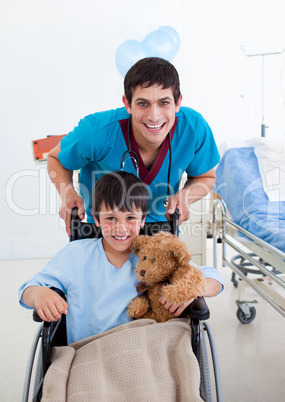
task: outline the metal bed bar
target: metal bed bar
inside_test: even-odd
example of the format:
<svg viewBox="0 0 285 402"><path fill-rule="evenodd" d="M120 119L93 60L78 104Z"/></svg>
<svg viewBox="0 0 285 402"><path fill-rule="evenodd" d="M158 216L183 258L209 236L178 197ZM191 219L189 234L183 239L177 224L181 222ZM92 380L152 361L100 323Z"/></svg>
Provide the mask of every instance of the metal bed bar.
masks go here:
<svg viewBox="0 0 285 402"><path fill-rule="evenodd" d="M265 266L261 264L250 256L250 254L246 252L236 244L229 239L234 237L230 233L231 229L237 230L247 236L251 241L245 239L240 242L245 247L258 254L263 259L275 268L281 269L282 272L285 273L285 253L270 245L266 242L260 239L235 223L230 219L226 217L226 206L223 200L218 199L214 201L213 208L213 240L214 244L213 249L213 264L217 269L217 238L221 236L222 240L222 260L223 266L229 266L239 277L245 281L264 299L284 317L285 317L285 305L280 296L275 298L273 292L265 291L246 275L235 265L227 259L225 246L226 244L238 252L241 256L247 260L263 274L268 277L278 285L285 289L285 282L272 271L268 270ZM218 211L221 211L221 218L218 217Z"/></svg>
<svg viewBox="0 0 285 402"><path fill-rule="evenodd" d="M274 255L275 255L281 259L285 260L285 253L276 248L277 247L272 246L266 242L252 234L235 223L230 219L225 216L226 217L223 217L224 222L227 223L257 243L268 251Z"/></svg>

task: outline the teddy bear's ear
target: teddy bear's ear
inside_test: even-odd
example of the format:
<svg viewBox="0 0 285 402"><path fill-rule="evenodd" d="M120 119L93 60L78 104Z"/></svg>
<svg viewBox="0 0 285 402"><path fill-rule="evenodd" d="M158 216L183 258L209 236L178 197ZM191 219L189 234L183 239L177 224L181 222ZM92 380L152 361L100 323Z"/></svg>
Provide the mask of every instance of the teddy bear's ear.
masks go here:
<svg viewBox="0 0 285 402"><path fill-rule="evenodd" d="M191 255L186 245L183 241L176 237L176 238L172 240L171 245L171 250L173 254L175 259L177 259L179 265L181 265L188 264L191 259Z"/></svg>
<svg viewBox="0 0 285 402"><path fill-rule="evenodd" d="M141 235L135 238L132 243L132 250L133 250L136 255L139 251L147 241L149 236Z"/></svg>

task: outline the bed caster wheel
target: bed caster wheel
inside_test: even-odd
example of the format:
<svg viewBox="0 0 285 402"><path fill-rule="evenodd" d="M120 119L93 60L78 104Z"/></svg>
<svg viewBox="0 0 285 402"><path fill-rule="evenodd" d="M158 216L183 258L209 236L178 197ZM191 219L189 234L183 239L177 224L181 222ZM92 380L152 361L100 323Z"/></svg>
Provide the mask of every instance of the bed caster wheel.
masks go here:
<svg viewBox="0 0 285 402"><path fill-rule="evenodd" d="M249 314L246 315L243 310L239 307L237 311L237 317L239 321L243 324L248 324L252 322L255 318L256 314L256 310L255 307L249 307Z"/></svg>

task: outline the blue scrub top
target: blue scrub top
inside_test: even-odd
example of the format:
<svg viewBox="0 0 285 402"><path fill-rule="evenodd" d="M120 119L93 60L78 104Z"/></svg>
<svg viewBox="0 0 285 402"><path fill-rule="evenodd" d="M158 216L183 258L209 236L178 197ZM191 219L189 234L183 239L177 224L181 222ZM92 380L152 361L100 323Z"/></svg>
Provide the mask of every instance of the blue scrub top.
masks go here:
<svg viewBox="0 0 285 402"><path fill-rule="evenodd" d="M128 149L127 142L127 124L129 115L125 108L95 113L86 117L80 121L77 127L61 140L61 151L59 155L59 160L66 169L74 170L80 169L80 192L85 204L88 222L94 222L91 212L91 202L92 190L96 181L103 175L111 171L120 170L122 155ZM172 153L170 183L170 195L175 194L179 188L181 177L184 172L191 176L200 176L216 166L219 161L219 153L211 129L203 117L191 108L181 107L176 116L175 124L171 131L171 145ZM148 187L150 200L149 207L149 214L145 220L149 222L167 220L164 216L165 210L163 203L167 194L169 159L169 146L167 136L156 161L148 173L140 159L140 177ZM132 160L128 158L123 169L136 175L136 170ZM134 144L132 133L130 133L132 144Z"/></svg>

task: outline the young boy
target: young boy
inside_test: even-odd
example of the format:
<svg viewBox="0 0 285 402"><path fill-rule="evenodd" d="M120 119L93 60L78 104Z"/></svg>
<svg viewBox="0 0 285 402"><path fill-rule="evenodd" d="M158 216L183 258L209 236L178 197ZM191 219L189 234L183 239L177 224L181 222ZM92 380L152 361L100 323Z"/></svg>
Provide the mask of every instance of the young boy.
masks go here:
<svg viewBox="0 0 285 402"><path fill-rule="evenodd" d="M145 217L148 210L148 190L138 177L126 172L120 171L109 173L102 177L96 182L93 192L92 211L96 225L101 227L103 238L79 240L68 244L52 259L48 262L41 272L36 274L20 288L19 293L20 304L27 308L36 308L39 315L44 321L54 321L60 318L61 314L67 314L67 338L68 344L102 332L129 321L127 314L127 307L132 298L137 296L136 286L138 282L134 272L138 258L131 251L132 241L139 233L144 224ZM213 273L208 275L205 295L217 294L222 288L221 281L215 269ZM67 296L67 303L55 292L50 287L60 288Z"/></svg>

